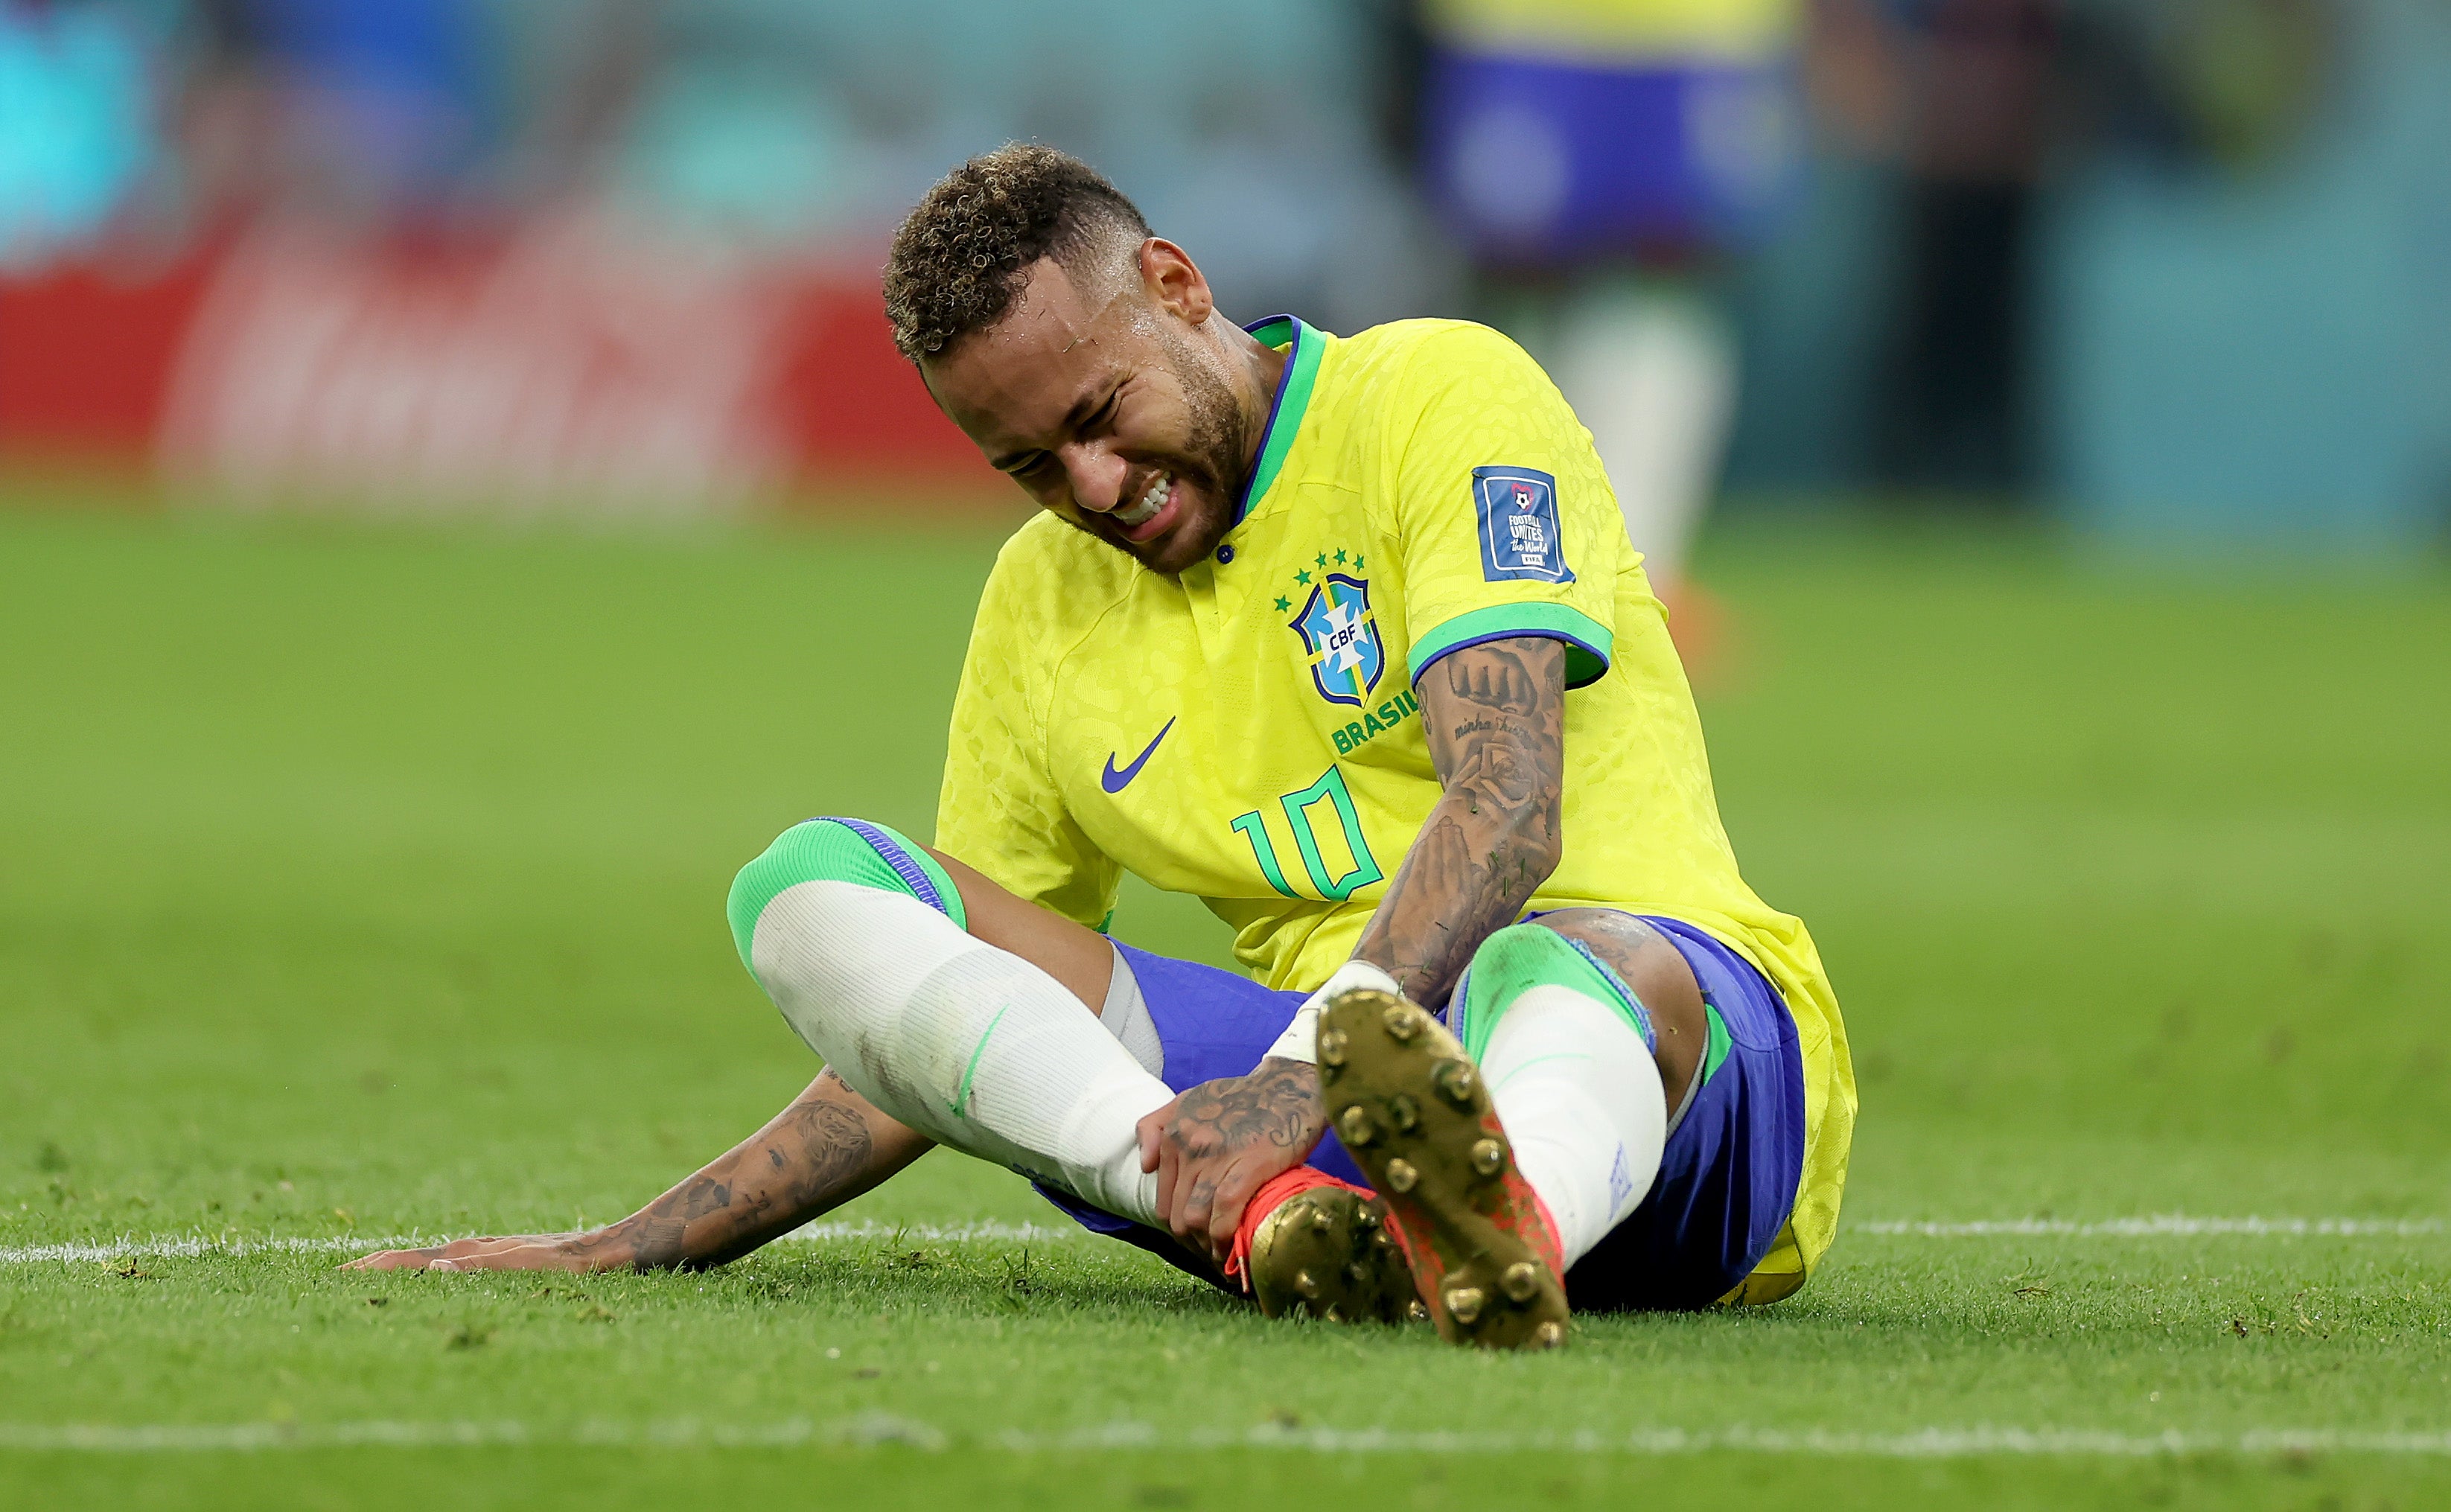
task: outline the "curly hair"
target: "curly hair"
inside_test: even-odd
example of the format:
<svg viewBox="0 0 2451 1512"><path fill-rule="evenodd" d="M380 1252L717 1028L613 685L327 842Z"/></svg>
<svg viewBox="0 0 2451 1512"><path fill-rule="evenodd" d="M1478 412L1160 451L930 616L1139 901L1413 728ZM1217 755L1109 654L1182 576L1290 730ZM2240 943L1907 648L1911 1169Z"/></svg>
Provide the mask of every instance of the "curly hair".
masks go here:
<svg viewBox="0 0 2451 1512"><path fill-rule="evenodd" d="M906 218L893 238L884 276L885 302L896 347L914 363L1003 318L1037 261L1049 257L1077 277L1089 257L1128 235L1136 243L1151 234L1138 207L1099 172L1062 151L1036 144L1011 143L969 160L936 183Z"/></svg>

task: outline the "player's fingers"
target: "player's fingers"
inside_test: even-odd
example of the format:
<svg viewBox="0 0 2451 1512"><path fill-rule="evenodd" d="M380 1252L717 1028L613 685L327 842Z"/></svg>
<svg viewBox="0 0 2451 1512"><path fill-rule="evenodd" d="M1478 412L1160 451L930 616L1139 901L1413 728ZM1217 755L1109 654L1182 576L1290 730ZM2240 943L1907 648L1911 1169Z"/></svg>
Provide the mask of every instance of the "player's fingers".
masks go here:
<svg viewBox="0 0 2451 1512"><path fill-rule="evenodd" d="M459 1264L460 1268L485 1268L496 1263L496 1257L519 1256L540 1247L550 1247L554 1242L551 1236L525 1235L521 1236L488 1236L459 1240L424 1252Z"/></svg>
<svg viewBox="0 0 2451 1512"><path fill-rule="evenodd" d="M1180 1238L1187 1236L1181 1221L1182 1208L1187 1201L1191 1181L1190 1167L1179 1150L1170 1145L1163 1152L1160 1175L1161 1186L1156 1209L1160 1223L1170 1232Z"/></svg>
<svg viewBox="0 0 2451 1512"><path fill-rule="evenodd" d="M1238 1163L1226 1181L1221 1182L1211 1220L1211 1237L1221 1255L1229 1251L1248 1206L1263 1186L1295 1163L1287 1160L1245 1160Z"/></svg>
<svg viewBox="0 0 2451 1512"><path fill-rule="evenodd" d="M1245 1165L1238 1163L1234 1168L1225 1174L1216 1187L1207 1223L1207 1238L1220 1254L1229 1251L1245 1208L1259 1183Z"/></svg>
<svg viewBox="0 0 2451 1512"><path fill-rule="evenodd" d="M1207 1208L1207 1184L1206 1176L1196 1168L1186 1171L1178 1179L1173 1224L1173 1231L1185 1241L1198 1241L1204 1237Z"/></svg>
<svg viewBox="0 0 2451 1512"><path fill-rule="evenodd" d="M494 1253L525 1247L536 1242L536 1236L481 1236L453 1242L443 1247L442 1252L450 1256Z"/></svg>
<svg viewBox="0 0 2451 1512"><path fill-rule="evenodd" d="M1179 1153L1169 1142L1162 1142L1158 1151L1156 1202L1154 1210L1161 1223L1173 1229L1172 1216L1181 1161Z"/></svg>
<svg viewBox="0 0 2451 1512"><path fill-rule="evenodd" d="M1159 1170L1164 1131L1176 1105L1170 1103L1138 1120L1136 1131L1140 1149L1141 1168L1145 1173Z"/></svg>
<svg viewBox="0 0 2451 1512"><path fill-rule="evenodd" d="M550 1240L523 1239L458 1259L456 1263L462 1269L533 1270L579 1268L561 1246Z"/></svg>
<svg viewBox="0 0 2451 1512"><path fill-rule="evenodd" d="M1182 1199L1174 1211L1174 1233L1187 1239L1208 1228L1208 1211L1216 1203L1216 1177L1209 1171L1195 1171L1182 1188Z"/></svg>

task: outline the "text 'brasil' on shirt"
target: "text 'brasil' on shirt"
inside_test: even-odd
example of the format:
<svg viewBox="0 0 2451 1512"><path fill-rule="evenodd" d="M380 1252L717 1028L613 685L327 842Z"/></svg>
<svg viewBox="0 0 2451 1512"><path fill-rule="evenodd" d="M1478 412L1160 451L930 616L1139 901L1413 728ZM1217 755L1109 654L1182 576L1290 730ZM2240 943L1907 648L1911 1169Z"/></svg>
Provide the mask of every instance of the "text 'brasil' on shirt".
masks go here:
<svg viewBox="0 0 2451 1512"><path fill-rule="evenodd" d="M1223 552L1168 578L1045 514L1022 528L1003 549L983 596L953 715L937 843L1021 895L1103 928L1125 869L1160 888L1196 894L1234 929L1237 958L1271 987L1309 989L1345 960L1440 795L1416 692L1454 651L1494 640L1537 636L1564 643L1568 669L1562 861L1530 907L1607 906L1688 919L1753 959L1779 987L1796 1022L1807 1070L1808 1158L1791 1242L1773 1253L1761 1279L1802 1272L1833 1234L1855 1099L1842 1025L1809 933L1745 886L1720 824L1696 713L1672 643L1587 433L1539 367L1502 335L1467 322L1397 322L1343 340L1285 318L1253 328L1264 342L1292 347L1250 485ZM1137 752L1147 758L1126 785L1106 778Z"/></svg>

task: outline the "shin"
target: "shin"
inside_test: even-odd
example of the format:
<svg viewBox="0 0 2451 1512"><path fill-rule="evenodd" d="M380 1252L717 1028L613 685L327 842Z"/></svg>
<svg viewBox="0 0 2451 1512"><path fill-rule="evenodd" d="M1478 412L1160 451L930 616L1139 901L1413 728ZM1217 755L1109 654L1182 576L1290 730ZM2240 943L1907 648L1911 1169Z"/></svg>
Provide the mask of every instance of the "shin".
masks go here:
<svg viewBox="0 0 2451 1512"><path fill-rule="evenodd" d="M1480 1065L1522 1173L1549 1209L1569 1267L1637 1208L1656 1178L1665 1138L1665 1099L1643 1007L1622 981L1562 936L1538 925L1519 925L1495 933L1476 953L1459 999L1458 1031Z"/></svg>
<svg viewBox="0 0 2451 1512"><path fill-rule="evenodd" d="M935 1140L1049 1183L1119 1216L1146 1223L1155 1218L1155 1178L1141 1172L1135 1124L1172 1096L1072 993L1036 965L967 933L962 899L951 877L925 852L890 831L853 821L817 819L794 827L741 872L728 910L743 960L794 1030L845 1081L891 1116Z"/></svg>

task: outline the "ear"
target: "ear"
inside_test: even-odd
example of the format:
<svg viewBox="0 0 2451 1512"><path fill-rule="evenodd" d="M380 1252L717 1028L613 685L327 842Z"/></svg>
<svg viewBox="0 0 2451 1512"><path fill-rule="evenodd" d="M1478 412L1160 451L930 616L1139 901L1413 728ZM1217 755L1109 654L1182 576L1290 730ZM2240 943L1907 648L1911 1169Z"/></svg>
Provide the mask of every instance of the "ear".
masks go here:
<svg viewBox="0 0 2451 1512"><path fill-rule="evenodd" d="M1205 277L1184 249L1166 240L1152 237L1145 241L1139 248L1139 265L1146 292L1151 301L1194 326L1204 324L1214 309L1214 298Z"/></svg>

